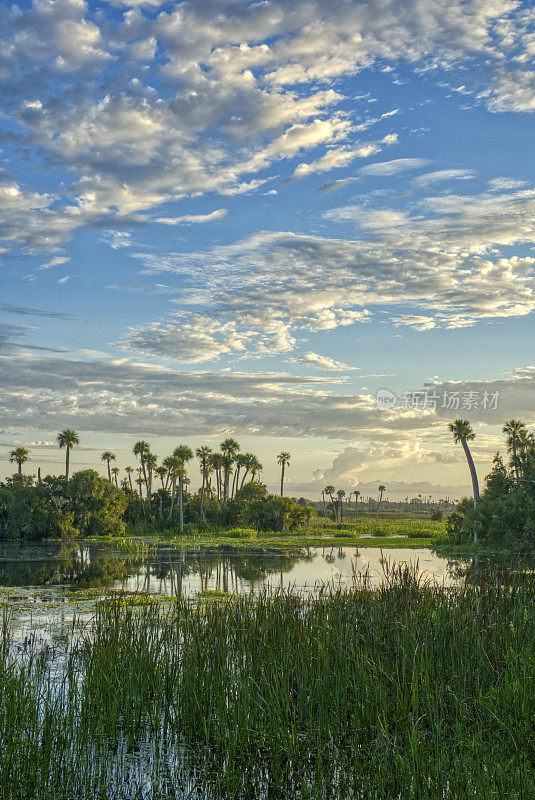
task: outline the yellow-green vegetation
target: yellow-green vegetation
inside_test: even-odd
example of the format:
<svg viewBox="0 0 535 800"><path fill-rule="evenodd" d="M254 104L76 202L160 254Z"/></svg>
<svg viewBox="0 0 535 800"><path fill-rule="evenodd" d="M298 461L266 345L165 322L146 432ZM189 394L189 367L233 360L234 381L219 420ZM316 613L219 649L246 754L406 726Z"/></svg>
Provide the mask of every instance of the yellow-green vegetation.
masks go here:
<svg viewBox="0 0 535 800"><path fill-rule="evenodd" d="M151 541L168 541L177 546L192 548L211 545L231 544L235 546L255 544L267 547L319 547L330 544L343 545L355 545L386 548L395 547L430 547L445 540L445 522L409 518L380 520L366 519L339 524L317 519L308 528L297 528L292 531L278 533L258 530L254 528L223 528L209 527L197 528L191 526L186 534L177 536L175 532L170 530L131 539L126 538L116 541L120 547L124 541L128 549L132 547L132 540L148 546Z"/></svg>
<svg viewBox="0 0 535 800"><path fill-rule="evenodd" d="M118 604L102 605L91 630L86 630L65 661L53 661L53 652L39 653L33 639L22 656L10 647L9 619L5 616L0 644L0 796L4 800L81 800L87 798L170 800L185 796L214 800L273 797L306 800L408 799L421 800L522 800L535 796L533 721L535 717L535 585L529 573L482 572L475 583L454 590L425 584L413 570L387 567L386 583L375 591L364 585L350 590L330 587L307 597L286 593L235 597L232 602L195 603L180 599L165 607L149 604L136 609Z"/></svg>
<svg viewBox="0 0 535 800"><path fill-rule="evenodd" d="M144 592L117 592L111 594L107 597L103 598L98 602L97 607L130 608L143 607L155 605L159 602L156 597Z"/></svg>
<svg viewBox="0 0 535 800"><path fill-rule="evenodd" d="M235 599L239 596L234 593L228 592L220 590L211 590L207 589L200 592L198 592L196 596L198 600L205 602L222 601Z"/></svg>

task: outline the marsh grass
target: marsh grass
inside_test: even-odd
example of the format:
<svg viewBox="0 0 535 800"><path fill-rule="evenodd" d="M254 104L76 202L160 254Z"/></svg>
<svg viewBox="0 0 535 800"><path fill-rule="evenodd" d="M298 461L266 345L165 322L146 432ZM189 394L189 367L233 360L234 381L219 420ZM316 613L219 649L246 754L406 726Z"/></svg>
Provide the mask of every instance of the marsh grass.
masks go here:
<svg viewBox="0 0 535 800"><path fill-rule="evenodd" d="M196 603L181 599L168 606L125 607L117 602L100 607L92 630L71 652L60 670L30 642L23 653L14 651L9 641L9 619L4 618L0 673L3 702L0 711L0 796L5 800L36 798L52 800L151 798L372 798L376 800L493 798L523 800L534 796L535 640L533 575L495 571L478 577L477 583L453 590L429 584L411 568L392 565L386 559L384 584L375 590L364 584L350 590L328 586L307 597L286 593L220 598L217 603Z"/></svg>

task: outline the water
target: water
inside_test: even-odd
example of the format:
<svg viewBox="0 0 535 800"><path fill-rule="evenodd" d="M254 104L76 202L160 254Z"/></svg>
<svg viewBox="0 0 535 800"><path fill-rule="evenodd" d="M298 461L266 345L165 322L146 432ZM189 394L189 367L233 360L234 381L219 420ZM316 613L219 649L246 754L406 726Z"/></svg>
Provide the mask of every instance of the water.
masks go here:
<svg viewBox="0 0 535 800"><path fill-rule="evenodd" d="M387 549L343 547L265 549L258 547L211 546L195 549L179 548L170 544L148 545L140 541L126 540L122 543L0 542L0 603L11 610L14 632L12 651L17 662L28 662L29 654L44 651L55 691L62 692L68 653L76 650L76 643L93 632L92 623L98 603L112 591L128 592L162 602L179 594L202 601L213 591L256 594L264 589L309 592L321 584L350 585L361 575L366 574L372 586L383 580L384 560L417 565L424 577L441 585L452 586L470 577L479 568L470 560L449 560L428 549ZM133 792L127 797L195 797L204 799L208 796L207 775L217 787L219 768L213 767L209 750L187 751L180 742L165 739L158 728L139 732L134 744L119 729L112 737L95 740L99 748L95 769L105 766L111 797L115 787L143 787L143 795ZM268 783L260 777L257 797L271 796ZM164 794L158 789L170 780L169 794ZM173 787L180 782L182 793L176 794Z"/></svg>
<svg viewBox="0 0 535 800"><path fill-rule="evenodd" d="M383 575L382 551L376 548L328 547L265 549L258 547L234 547L227 545L185 549L164 543L148 545L140 541L127 540L121 543L0 542L0 605L11 609L19 641L37 631L45 644L54 647L67 642L72 635L73 619L89 622L99 600L115 591L149 594L162 600L179 594L192 599L216 591L230 593L255 593L265 588L307 592L326 582L349 585L360 575L367 573L372 584L379 584ZM399 563L417 563L424 576L449 586L459 580L467 565L462 562L453 563L428 549L397 549L385 551L384 556Z"/></svg>

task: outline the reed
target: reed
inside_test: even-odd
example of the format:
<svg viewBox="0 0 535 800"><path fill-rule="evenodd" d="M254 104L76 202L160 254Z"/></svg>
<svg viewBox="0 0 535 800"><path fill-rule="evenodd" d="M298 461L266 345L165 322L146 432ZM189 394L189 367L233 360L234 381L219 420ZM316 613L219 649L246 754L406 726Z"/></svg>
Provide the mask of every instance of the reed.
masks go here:
<svg viewBox="0 0 535 800"><path fill-rule="evenodd" d="M9 620L4 622L0 672L0 796L6 800L37 798L49 800L152 798L357 798L396 799L526 798L535 796L534 759L535 681L535 588L531 574L488 572L476 584L453 589L428 585L413 569L386 565L384 585L374 590L364 583L350 590L328 586L307 597L284 593L222 598L214 602L197 604L181 599L165 607L127 607L119 600L102 605L91 630L72 646L60 664L31 643L17 652L9 641Z"/></svg>

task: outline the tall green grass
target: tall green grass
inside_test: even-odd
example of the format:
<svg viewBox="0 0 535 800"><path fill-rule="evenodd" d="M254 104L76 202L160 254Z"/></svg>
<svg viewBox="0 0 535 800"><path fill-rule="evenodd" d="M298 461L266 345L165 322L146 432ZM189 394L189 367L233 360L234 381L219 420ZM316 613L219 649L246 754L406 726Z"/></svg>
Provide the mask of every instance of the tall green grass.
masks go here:
<svg viewBox="0 0 535 800"><path fill-rule="evenodd" d="M5 800L24 798L52 800L151 798L372 798L376 800L493 798L523 800L534 796L535 647L534 586L531 575L488 573L475 585L453 590L425 584L412 569L391 567L381 588L326 589L305 598L288 593L234 598L197 606L181 599L169 609L105 604L98 614L93 628L59 665L31 643L14 655L4 628L0 674L0 796Z"/></svg>
<svg viewBox="0 0 535 800"><path fill-rule="evenodd" d="M345 520L341 523L335 523L329 520L318 518L311 523L310 533L321 531L333 533L337 535L354 536L390 536L394 535L412 538L437 538L445 535L446 530L444 521L435 521L430 519L392 518L360 517L356 520Z"/></svg>

